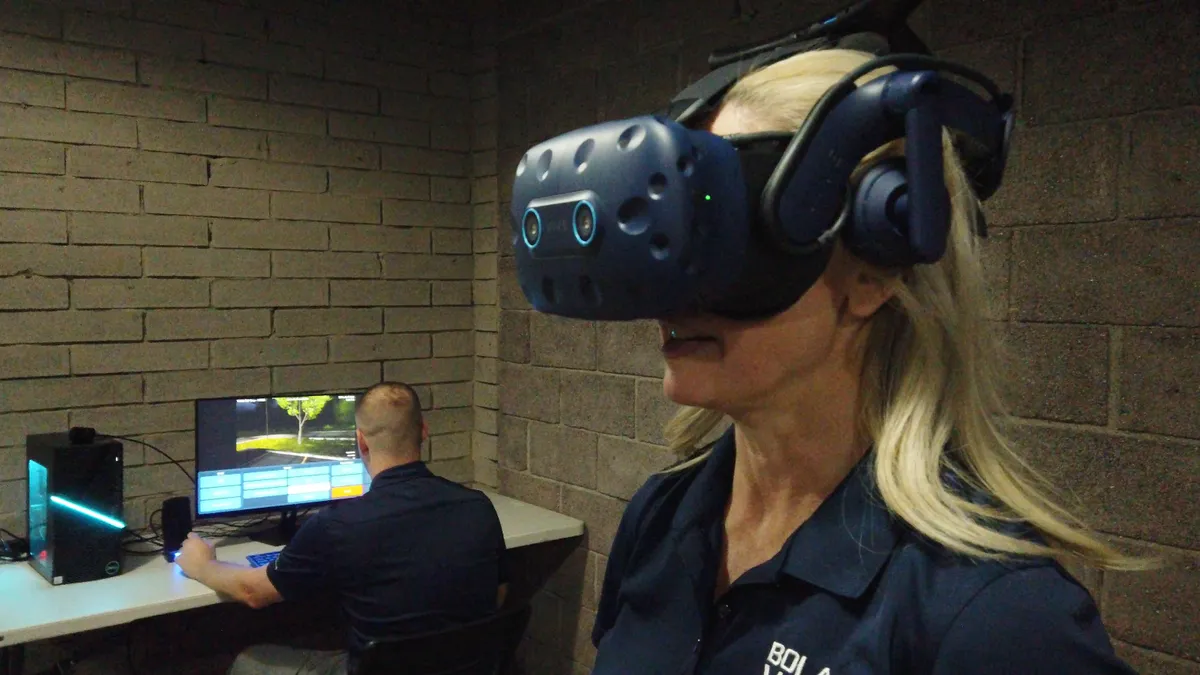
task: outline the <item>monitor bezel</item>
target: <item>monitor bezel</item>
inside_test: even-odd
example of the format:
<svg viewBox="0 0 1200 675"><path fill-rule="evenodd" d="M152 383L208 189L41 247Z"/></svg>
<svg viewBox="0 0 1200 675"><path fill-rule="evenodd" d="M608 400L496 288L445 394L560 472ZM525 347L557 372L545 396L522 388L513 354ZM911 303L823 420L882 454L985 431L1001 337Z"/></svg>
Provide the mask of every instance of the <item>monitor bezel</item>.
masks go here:
<svg viewBox="0 0 1200 675"><path fill-rule="evenodd" d="M242 516L305 511L355 499L358 497L320 500L295 504L206 513L202 514L199 510L199 483L202 470L200 466L200 442L198 430L199 409L201 402L233 400L252 398L301 397L323 395L337 396L354 395L357 403L367 389L362 389L351 392L344 390L324 390L295 393L290 392L284 393L254 394L198 398L194 399L193 408L194 427L193 436L193 462L196 479L193 490L193 519L197 521L238 519ZM361 450L358 458L361 462Z"/></svg>

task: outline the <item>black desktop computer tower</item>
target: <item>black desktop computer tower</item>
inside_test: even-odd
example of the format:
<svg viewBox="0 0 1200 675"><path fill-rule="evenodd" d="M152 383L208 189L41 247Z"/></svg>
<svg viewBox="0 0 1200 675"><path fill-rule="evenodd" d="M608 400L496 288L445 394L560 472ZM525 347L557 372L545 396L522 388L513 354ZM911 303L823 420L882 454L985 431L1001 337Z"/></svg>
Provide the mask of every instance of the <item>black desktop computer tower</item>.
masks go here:
<svg viewBox="0 0 1200 675"><path fill-rule="evenodd" d="M27 523L31 566L54 585L91 581L113 577L121 573L123 566L122 540L125 528L123 510L123 445L114 439L96 436L93 430L76 428L69 432L27 435L28 499Z"/></svg>

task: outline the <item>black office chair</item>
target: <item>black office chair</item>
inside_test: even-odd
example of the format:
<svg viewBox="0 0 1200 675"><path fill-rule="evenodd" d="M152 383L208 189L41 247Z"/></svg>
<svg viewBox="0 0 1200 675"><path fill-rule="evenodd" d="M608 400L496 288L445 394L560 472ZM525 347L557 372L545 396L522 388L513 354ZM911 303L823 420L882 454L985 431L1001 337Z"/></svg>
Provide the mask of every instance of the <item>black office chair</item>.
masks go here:
<svg viewBox="0 0 1200 675"><path fill-rule="evenodd" d="M350 675L499 675L506 672L529 622L532 609L527 602L503 609L488 618L446 630L384 640L374 640L367 643Z"/></svg>

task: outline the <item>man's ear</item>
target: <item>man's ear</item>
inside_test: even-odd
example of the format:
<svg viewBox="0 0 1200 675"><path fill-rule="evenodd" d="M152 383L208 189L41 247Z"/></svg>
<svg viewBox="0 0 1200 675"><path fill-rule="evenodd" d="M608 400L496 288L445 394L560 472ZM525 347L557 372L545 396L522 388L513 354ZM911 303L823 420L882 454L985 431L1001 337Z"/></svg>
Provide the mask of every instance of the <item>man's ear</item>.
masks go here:
<svg viewBox="0 0 1200 675"><path fill-rule="evenodd" d="M423 421L422 424L422 440L423 442L429 439L429 430L428 423Z"/></svg>
<svg viewBox="0 0 1200 675"><path fill-rule="evenodd" d="M361 456L370 452L366 439L361 430L356 429L356 442Z"/></svg>

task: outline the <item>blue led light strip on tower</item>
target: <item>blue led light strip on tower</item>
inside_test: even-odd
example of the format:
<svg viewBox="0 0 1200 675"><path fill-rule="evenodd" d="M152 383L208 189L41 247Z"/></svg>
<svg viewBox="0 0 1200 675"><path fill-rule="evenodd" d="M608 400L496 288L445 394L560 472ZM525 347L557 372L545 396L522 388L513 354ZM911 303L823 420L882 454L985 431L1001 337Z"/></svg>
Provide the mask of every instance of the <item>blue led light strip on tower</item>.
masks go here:
<svg viewBox="0 0 1200 675"><path fill-rule="evenodd" d="M125 523L100 513L92 509L75 503L56 495L50 495L51 502L101 522L116 529L125 529Z"/></svg>

